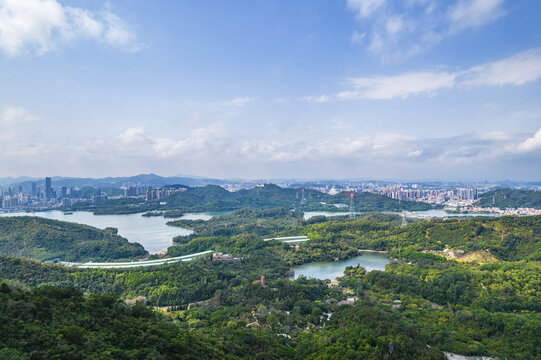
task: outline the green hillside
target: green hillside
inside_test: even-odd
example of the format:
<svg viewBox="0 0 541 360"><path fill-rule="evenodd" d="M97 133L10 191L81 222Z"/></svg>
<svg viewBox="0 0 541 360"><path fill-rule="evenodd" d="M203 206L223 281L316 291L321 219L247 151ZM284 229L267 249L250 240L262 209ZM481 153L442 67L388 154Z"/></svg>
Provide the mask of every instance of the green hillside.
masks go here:
<svg viewBox="0 0 541 360"><path fill-rule="evenodd" d="M518 217L514 216L504 216L500 218L474 218L462 221L434 219L430 221L419 222L405 226L400 226L389 223L368 221L363 219L347 222L330 221L310 226L307 231L312 242L308 245L316 248L318 243L325 244L335 244L339 246L352 246L356 248L379 250L405 248L409 247L414 251L431 250L440 251L447 247L462 250L467 253L482 250L487 250L501 260L512 261L527 259L541 261L541 216ZM297 252L296 256L303 256Z"/></svg>
<svg viewBox="0 0 541 360"><path fill-rule="evenodd" d="M247 207L258 208L269 208L283 206L305 210L339 210L334 204L342 204L349 205L349 193L342 193L335 195L328 195L312 189L305 189L303 194L302 189L292 188L282 188L273 184L266 184L248 190L244 189L236 192L230 192L216 185L194 188L189 188L184 192L178 192L163 200L168 203L166 207L190 210L198 209L204 211L213 211L234 210ZM400 202L385 196L369 193L358 193L354 199L355 211L388 211L411 210L426 210L431 208L429 204L413 202ZM342 211L347 210L345 207Z"/></svg>
<svg viewBox="0 0 541 360"><path fill-rule="evenodd" d="M266 209L276 207L286 207L306 211L347 211L350 203L349 194L344 192L334 195L325 194L311 189L304 189L304 196L301 188L282 188L274 184L265 184L248 190L244 189L234 192L230 192L218 185L209 185L202 187L191 187L178 185L165 186L169 188L181 187L187 190L177 192L167 197L157 200L149 201L139 198L132 198L110 199L91 204L79 203L65 210L87 210L92 211L96 214L120 214L168 210L177 210L187 212L204 212L231 211L244 208L253 208ZM364 192L356 194L354 200L355 210L363 212L388 211L419 211L431 209L431 205L426 203L409 201L400 201L381 195Z"/></svg>
<svg viewBox="0 0 541 360"><path fill-rule="evenodd" d="M220 357L224 352L214 348L213 344L207 339L161 321L158 315L143 305L128 306L114 296L106 296L92 295L86 298L78 290L71 288L42 287L30 292L15 291L3 284L0 288L0 331L3 335L0 341L0 359L161 359L200 359Z"/></svg>
<svg viewBox="0 0 541 360"><path fill-rule="evenodd" d="M124 238L118 235L116 229L109 229L101 230L90 226L36 217L20 216L22 217L0 217L0 254L4 255L33 258L39 260L45 260L58 258L65 261L96 261L131 258L144 256L148 253L139 243L130 243Z"/></svg>
<svg viewBox="0 0 541 360"><path fill-rule="evenodd" d="M474 204L483 207L497 207L502 209L511 208L516 208L520 207L541 209L541 191L535 191L511 189L497 189L480 195L479 200Z"/></svg>
<svg viewBox="0 0 541 360"><path fill-rule="evenodd" d="M0 358L17 359L79 358L98 359L343 359L445 359L443 351L472 356L486 356L503 359L537 359L541 354L539 335L541 328L541 217L510 217L420 221L402 227L396 216L370 215L361 219L320 219L300 222L296 212L281 208L269 210L246 209L219 218L213 225L224 230L228 222L235 228L230 236L196 237L176 249L200 242L238 257L236 261L222 261L203 256L193 261L150 268L110 269L82 269L42 263L29 259L0 256L0 279L7 285L0 288ZM303 278L291 281L284 278L293 264L358 256L358 248L389 249L391 261L384 271L366 272L362 266L346 267L343 277L334 282ZM263 241L258 234L261 229L278 231L295 223L291 229L309 234L311 240L294 247L279 241ZM493 254L489 263L463 262L446 258L441 252L446 246L470 253ZM206 233L209 228L193 222L196 232ZM154 312L142 303L163 307ZM259 281L263 274L266 286Z"/></svg>

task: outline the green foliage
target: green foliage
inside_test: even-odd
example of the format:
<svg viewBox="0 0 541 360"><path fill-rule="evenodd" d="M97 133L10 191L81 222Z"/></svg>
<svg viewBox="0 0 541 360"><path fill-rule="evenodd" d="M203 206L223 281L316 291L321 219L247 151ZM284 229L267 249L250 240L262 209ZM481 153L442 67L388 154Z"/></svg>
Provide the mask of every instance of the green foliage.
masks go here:
<svg viewBox="0 0 541 360"><path fill-rule="evenodd" d="M213 248L242 258L235 261L212 261L210 254L190 262L150 268L113 269L78 269L45 264L26 259L0 256L0 278L11 287L0 286L0 358L121 358L328 359L445 359L442 351L507 359L532 359L540 357L541 307L540 217L475 218L463 221L449 220L422 221L402 227L398 218L372 214L360 219L348 218L303 220L301 215L286 208L273 209L247 209L216 218L213 222L189 222L196 234L183 240L185 245L170 248L169 256ZM291 282L284 278L291 264L356 255L359 248L389 250L392 260L386 272L374 271L366 273L363 267L348 267L338 282L301 278ZM485 264L460 263L423 250L443 250L446 246L471 252L487 249L501 260ZM308 234L311 240L297 247L277 241L263 242L262 238L277 235ZM170 308L165 317L146 307L145 303ZM343 306L341 301L353 296L357 299ZM118 298L129 300L134 306L127 306ZM266 287L259 282L261 275L265 275ZM115 231L106 230L111 237Z"/></svg>
<svg viewBox="0 0 541 360"><path fill-rule="evenodd" d="M116 214L130 214L143 212L152 210L153 206L149 203L145 202L143 198L133 198L129 198L109 199L98 201L94 203L79 202L69 207L64 208L64 210L77 211L77 210L92 211L95 215Z"/></svg>
<svg viewBox="0 0 541 360"><path fill-rule="evenodd" d="M0 341L0 356L5 359L170 359L205 359L224 356L223 350L209 339L181 329L160 319L159 315L142 305L128 306L113 296L104 296L92 295L85 299L79 291L72 288L63 289L48 287L37 288L30 293L12 290L5 286L0 289L0 331L3 335Z"/></svg>
<svg viewBox="0 0 541 360"><path fill-rule="evenodd" d="M217 185L209 185L202 187L195 187L181 186L187 190L177 192L163 199L145 202L142 198L126 198L100 201L94 204L77 204L70 208L72 210L83 209L92 211L97 214L116 214L142 212L154 210L177 210L181 212L208 212L231 211L246 208L252 208L267 209L277 207L284 207L305 210L345 211L334 205L341 204L349 204L348 193L342 193L335 195L326 194L310 189L304 189L304 198L301 189L291 188L282 188L273 184L265 184L248 190L244 189L234 192L230 192ZM400 201L381 195L369 193L359 193L354 200L355 209L362 212L377 211L427 210L432 208L430 204L408 201Z"/></svg>
<svg viewBox="0 0 541 360"><path fill-rule="evenodd" d="M480 195L479 200L474 204L483 207L497 207L502 209L511 208L516 208L520 207L541 209L541 191L536 191L512 189L497 189Z"/></svg>
<svg viewBox="0 0 541 360"><path fill-rule="evenodd" d="M280 260L274 253L271 245L263 242L259 242L251 248L242 261L211 261L209 255L187 263L178 263L167 266L111 270L70 268L38 263L30 260L5 257L0 257L0 279L14 281L31 286L37 286L44 284L59 286L72 286L88 293L97 293L104 294L111 293L128 298L145 297L150 304L161 306L169 306L186 305L191 302L206 300L214 296L216 291L243 284L248 284L257 279L262 275L271 280L283 277L290 267Z"/></svg>
<svg viewBox="0 0 541 360"><path fill-rule="evenodd" d="M299 338L299 352L303 359L429 359L445 359L442 353L425 345L431 340L421 335L401 317L397 314L367 301L353 306L341 306L334 312L330 322L324 332L303 334Z"/></svg>
<svg viewBox="0 0 541 360"><path fill-rule="evenodd" d="M289 208L282 207L261 210L263 209L246 208L238 210L230 214L226 214L214 217L207 221L199 220L177 220L166 223L172 226L178 226L194 230L194 234L190 238L198 237L221 236L225 237L248 233L259 236L275 235L281 233L293 235L301 233L303 229L302 225L304 224L303 215L301 211L291 211Z"/></svg>
<svg viewBox="0 0 541 360"><path fill-rule="evenodd" d="M0 217L0 254L4 255L28 257L39 260L53 259L58 258L65 261L96 261L131 258L144 256L148 253L139 243L131 243L116 233L116 229L109 228L102 230L90 226L36 217Z"/></svg>
<svg viewBox="0 0 541 360"><path fill-rule="evenodd" d="M325 244L336 244L345 249L352 247L361 249L392 250L405 249L409 247L415 250L442 250L446 247L461 249L467 252L486 250L502 260L514 261L522 259L539 260L541 245L541 216L520 217L514 216L506 216L499 218L472 218L464 221L434 219L430 221L419 222L406 226L400 226L385 222L376 222L363 219L345 222L331 221L310 226L307 230L308 235L313 241L310 245Z"/></svg>

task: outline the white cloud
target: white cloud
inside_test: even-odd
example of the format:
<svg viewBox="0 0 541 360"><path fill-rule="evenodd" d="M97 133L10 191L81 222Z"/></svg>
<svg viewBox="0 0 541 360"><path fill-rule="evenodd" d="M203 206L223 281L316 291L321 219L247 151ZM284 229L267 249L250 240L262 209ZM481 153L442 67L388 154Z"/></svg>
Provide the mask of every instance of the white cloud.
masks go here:
<svg viewBox="0 0 541 360"><path fill-rule="evenodd" d="M356 31L354 31L351 38L352 43L361 44L362 44L366 36L366 33L360 33Z"/></svg>
<svg viewBox="0 0 541 360"><path fill-rule="evenodd" d="M103 35L104 40L112 45L116 45L124 47L131 51L136 51L140 49L140 47L136 42L136 38L134 33L128 25L120 18L109 11L104 12L104 16L106 28Z"/></svg>
<svg viewBox="0 0 541 360"><path fill-rule="evenodd" d="M172 158L180 156L186 156L199 157L204 155L215 156L222 155L227 152L227 146L226 139L228 139L227 130L219 123L215 123L203 128L197 128L191 131L186 137L182 138L159 137L148 133L143 128L129 128L125 132L118 136L118 141L106 145L102 145L102 151L133 157L164 158Z"/></svg>
<svg viewBox="0 0 541 360"><path fill-rule="evenodd" d="M541 48L535 48L517 54L505 59L476 66L466 70L453 72L441 71L429 71L411 72L395 75L351 78L347 81L351 88L340 92L333 96L324 96L316 97L308 96L301 99L315 101L320 98L326 101L337 100L380 99L404 98L416 95L424 95L433 96L443 89L466 88L485 86L500 86L509 85L518 86L539 80L541 76Z"/></svg>
<svg viewBox="0 0 541 360"><path fill-rule="evenodd" d="M325 103L331 100L332 99L328 96L326 95L322 95L320 96L311 96L301 97L299 100L308 102L312 102Z"/></svg>
<svg viewBox="0 0 541 360"><path fill-rule="evenodd" d="M372 53L378 56L385 61L396 61L410 57L425 51L447 37L454 35L467 29L483 26L492 22L506 14L503 8L503 0L455 0L449 1L419 0L389 2L382 0L347 0L347 7L355 13L360 27L354 30L351 41L367 48Z"/></svg>
<svg viewBox="0 0 541 360"><path fill-rule="evenodd" d="M530 152L538 150L541 150L541 127L532 137L528 138L522 142L517 145L516 150L519 152L524 152L522 153Z"/></svg>
<svg viewBox="0 0 541 360"><path fill-rule="evenodd" d="M502 7L503 0L460 0L459 2L449 8L448 15L450 22L451 32L457 32L469 28L478 27L493 21L504 15L504 11Z"/></svg>
<svg viewBox="0 0 541 360"><path fill-rule="evenodd" d="M0 114L0 124L17 124L29 122L36 120L37 118L36 116L30 113L25 109L23 107L19 107L7 106L2 111Z"/></svg>
<svg viewBox="0 0 541 360"><path fill-rule="evenodd" d="M488 85L487 86L515 85L515 86L538 80L541 76L541 48L535 48L520 53L505 59L498 61L492 62L474 67L465 73L465 79L462 83L465 85L478 86Z"/></svg>
<svg viewBox="0 0 541 360"><path fill-rule="evenodd" d="M230 100L225 101L223 104L223 105L228 106L240 107L252 102L253 102L257 99L255 97L251 97L247 96L248 97L236 97Z"/></svg>
<svg viewBox="0 0 541 360"><path fill-rule="evenodd" d="M78 8L72 8L68 7L66 10L67 18L71 20L72 24L72 30L75 30L74 33L75 34L97 38L101 36L104 28L104 24L94 18L94 15L90 11ZM70 34L66 34L66 36L70 36Z"/></svg>
<svg viewBox="0 0 541 360"><path fill-rule="evenodd" d="M129 128L122 134L118 137L122 144L140 144L146 142L148 139L143 129L139 128Z"/></svg>
<svg viewBox="0 0 541 360"><path fill-rule="evenodd" d="M263 168L271 169L276 176L299 176L295 169L316 168L320 177L331 166L337 166L348 176L356 176L360 167L385 171L396 167L426 169L439 164L445 164L445 169L464 172L463 164L480 164L522 161L529 164L541 159L541 129L534 134L529 136L498 132L485 134L476 133L444 138L431 138L394 133L381 133L359 132L353 129L346 129L347 135L342 132L328 132L324 138L272 138L243 136L236 133L232 137L224 124L215 123L203 128L194 129L184 134L165 136L157 136L141 128L131 128L116 137L91 140L69 144L46 143L38 134L32 139L25 133L9 141L4 141L0 131L0 137L3 147L0 153L0 167L5 172L11 169L44 169L43 171L59 171L66 175L74 175L77 170L87 174L93 170L95 175L111 175L110 171L119 172L134 172L151 171L171 173L209 171L217 176L218 167L231 176L260 176L258 171ZM395 168L393 176L399 176Z"/></svg>
<svg viewBox="0 0 541 360"><path fill-rule="evenodd" d="M444 72L413 72L395 76L362 78L353 78L349 80L350 84L357 90L354 91L342 92L336 95L338 99L355 99L359 98L374 99L389 99L397 97L406 97L411 95L424 94L432 94L438 90L445 88L452 88L455 84L456 74Z"/></svg>
<svg viewBox="0 0 541 360"><path fill-rule="evenodd" d="M480 140L486 140L493 141L491 140L497 141L504 140L508 140L510 139L510 135L504 132L500 131L493 131L495 132L491 132L480 134L479 137Z"/></svg>
<svg viewBox="0 0 541 360"><path fill-rule="evenodd" d="M388 34L393 35L397 34L404 29L404 23L401 17L399 16L393 16L386 20L386 22L385 27Z"/></svg>
<svg viewBox="0 0 541 360"><path fill-rule="evenodd" d="M356 11L359 17L367 17L371 15L379 8L383 6L387 2L384 0L347 0L347 7L355 11Z"/></svg>
<svg viewBox="0 0 541 360"><path fill-rule="evenodd" d="M409 158L413 158L421 156L423 152L422 150L413 150L415 151L410 151L407 156Z"/></svg>
<svg viewBox="0 0 541 360"><path fill-rule="evenodd" d="M93 12L80 8L63 6L55 0L0 0L0 49L10 56L15 56L25 53L43 54L79 38L89 38L130 51L139 49L134 32L126 23L108 9L98 12Z"/></svg>

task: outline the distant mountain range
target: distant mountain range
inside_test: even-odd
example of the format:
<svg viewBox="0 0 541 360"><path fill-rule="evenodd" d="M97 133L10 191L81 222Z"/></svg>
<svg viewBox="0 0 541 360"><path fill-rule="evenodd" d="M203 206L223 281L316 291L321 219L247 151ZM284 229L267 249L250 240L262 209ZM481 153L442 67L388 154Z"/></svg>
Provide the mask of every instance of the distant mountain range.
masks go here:
<svg viewBox="0 0 541 360"><path fill-rule="evenodd" d="M244 183L251 185L269 183L288 184L288 187L296 188L318 186L330 186L353 182L371 182L383 185L400 183L400 181L387 181L364 179L365 180L342 179L319 179L315 180L275 179L270 179L248 180L239 178L225 179L210 178L191 175L183 175L166 177L150 173L151 174L141 174L133 176L119 177L91 178L52 176L53 186L56 187L62 186L83 188L89 186L97 188L109 188L113 187L118 188L124 185L131 184L149 185L155 187L161 187L165 185L180 184L192 187L211 185L220 185ZM40 184L44 184L44 177L39 177L22 176L18 177L8 177L0 178L0 186L23 186L24 191L30 189L33 182ZM506 180L495 182L496 185L503 188L519 188L535 186L541 186L541 182L519 182ZM461 182L426 182L420 181L416 183L427 184L453 184L457 186L466 186Z"/></svg>
<svg viewBox="0 0 541 360"><path fill-rule="evenodd" d="M118 187L129 184L134 184L147 185L155 187L160 187L171 184L184 184L190 186L203 186L208 184L221 185L232 182L228 180L224 180L208 178L174 177L164 177L154 174L143 174L127 177L86 178L68 177L62 177L56 176L52 177L53 186L77 187L82 188L88 186L97 188ZM24 189L30 188L32 183L43 184L45 178L35 178L24 176L14 178L12 177L0 178L0 185L6 185L15 184L23 186Z"/></svg>
<svg viewBox="0 0 541 360"><path fill-rule="evenodd" d="M8 177L0 178L0 185L5 185L16 184L21 183L27 181L35 181L39 179L27 176L22 176L20 177ZM42 179L41 179L42 181L44 180Z"/></svg>

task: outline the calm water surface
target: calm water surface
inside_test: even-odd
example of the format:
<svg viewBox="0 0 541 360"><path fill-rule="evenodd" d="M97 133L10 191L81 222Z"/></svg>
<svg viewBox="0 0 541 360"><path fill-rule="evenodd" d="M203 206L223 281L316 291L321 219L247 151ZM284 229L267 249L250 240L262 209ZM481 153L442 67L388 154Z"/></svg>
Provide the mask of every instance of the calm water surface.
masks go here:
<svg viewBox="0 0 541 360"><path fill-rule="evenodd" d="M416 215L408 214L407 217L436 217L440 218L447 217L468 217L485 216L492 217L499 216L499 214L485 213L469 213L465 214L461 213L447 213L446 211L437 209L430 209L432 210L410 212ZM339 212L317 211L308 211L304 213L304 218L308 219L312 217L321 215L329 217L334 216L346 216L350 214L347 212ZM389 214L402 215L402 212L396 212L384 211L380 213ZM356 215L365 214L361 212L355 212Z"/></svg>
<svg viewBox="0 0 541 360"><path fill-rule="evenodd" d="M231 211L226 211L222 212L215 212L195 213L184 213L182 217L175 219L170 219L173 220L178 220L176 219L183 220L202 220L206 221L211 219L212 217L229 214L233 212Z"/></svg>
<svg viewBox="0 0 541 360"><path fill-rule="evenodd" d="M91 212L77 211L70 215L66 215L61 211L48 211L44 212L28 213L24 212L0 214L0 216L36 216L50 219L81 223L103 229L107 227L113 227L118 229L118 233L130 241L139 243L152 254L166 250L170 246L172 246L172 238L179 235L188 235L192 233L192 230L178 227L166 226L166 222L175 219L166 219L162 217L144 217L139 214L113 215L95 215ZM208 213L187 213L181 219L188 219L192 220L197 219L208 220L216 214Z"/></svg>
<svg viewBox="0 0 541 360"><path fill-rule="evenodd" d="M343 276L343 272L346 267L360 265L364 267L368 271L376 270L385 271L385 265L389 263L388 255L384 253L376 253L364 252L362 255L346 260L335 262L315 262L301 265L294 267L295 273L295 279L304 276L308 278L327 279L335 279L336 277Z"/></svg>

